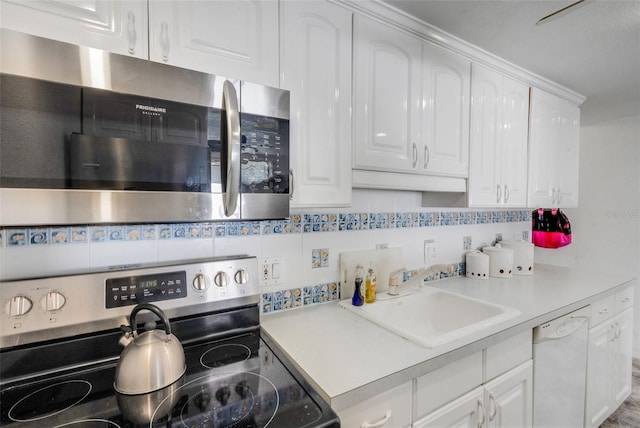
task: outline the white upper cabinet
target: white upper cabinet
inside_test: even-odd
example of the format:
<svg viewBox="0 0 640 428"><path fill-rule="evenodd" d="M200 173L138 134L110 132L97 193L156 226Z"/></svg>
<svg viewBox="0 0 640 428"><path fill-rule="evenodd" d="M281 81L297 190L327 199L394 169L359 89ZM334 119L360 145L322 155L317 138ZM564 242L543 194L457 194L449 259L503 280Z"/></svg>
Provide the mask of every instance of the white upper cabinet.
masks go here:
<svg viewBox="0 0 640 428"><path fill-rule="evenodd" d="M354 138L353 165L355 169L404 172L416 171L419 167L420 139L419 130L421 95L421 65L422 43L419 39L401 31L361 16L355 16L354 25Z"/></svg>
<svg viewBox="0 0 640 428"><path fill-rule="evenodd" d="M353 102L354 132L353 149L354 187L387 188L409 190L443 190L461 192L466 190L465 179L468 175L468 141L470 61L403 31L357 15L354 20L354 98Z"/></svg>
<svg viewBox="0 0 640 428"><path fill-rule="evenodd" d="M423 114L422 118L421 162L422 171L435 174L467 177L469 161L469 123L470 77L471 63L468 59L428 43L423 43L422 92L423 96L422 108Z"/></svg>
<svg viewBox="0 0 640 428"><path fill-rule="evenodd" d="M293 181L291 207L349 206L351 202L351 66L352 12L326 1L288 1L281 3L281 87L291 91L291 120L290 124L291 142L291 166Z"/></svg>
<svg viewBox="0 0 640 428"><path fill-rule="evenodd" d="M576 207L578 203L579 131L580 117L580 110L575 104L539 89L533 88L531 94L531 107L529 137L529 181L528 204L532 207Z"/></svg>
<svg viewBox="0 0 640 428"><path fill-rule="evenodd" d="M474 64L472 72L472 83L469 187L468 198L469 206L498 207L522 207L527 205L527 151L529 100L529 87L490 69Z"/></svg>
<svg viewBox="0 0 640 428"><path fill-rule="evenodd" d="M278 1L272 0L199 1L195 0L163 1L149 0L149 43L150 47L149 60L214 74L263 84L274 87L278 87Z"/></svg>
<svg viewBox="0 0 640 428"><path fill-rule="evenodd" d="M0 16L2 28L65 42L104 50L115 53L148 59L147 13L147 0L125 0L41 1L3 0L0 4Z"/></svg>

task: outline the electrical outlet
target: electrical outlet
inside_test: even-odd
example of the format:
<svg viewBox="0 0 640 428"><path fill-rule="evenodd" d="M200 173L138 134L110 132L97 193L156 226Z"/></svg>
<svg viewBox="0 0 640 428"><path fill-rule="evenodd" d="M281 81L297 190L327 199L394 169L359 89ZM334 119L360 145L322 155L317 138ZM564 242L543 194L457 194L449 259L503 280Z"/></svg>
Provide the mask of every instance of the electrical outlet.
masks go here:
<svg viewBox="0 0 640 428"><path fill-rule="evenodd" d="M284 276L283 257L273 257L271 258L262 258L258 260L259 268L260 282L260 286L273 285L281 284L284 280Z"/></svg>
<svg viewBox="0 0 640 428"><path fill-rule="evenodd" d="M424 241L424 264L432 264L438 262L438 242L434 239L429 239Z"/></svg>

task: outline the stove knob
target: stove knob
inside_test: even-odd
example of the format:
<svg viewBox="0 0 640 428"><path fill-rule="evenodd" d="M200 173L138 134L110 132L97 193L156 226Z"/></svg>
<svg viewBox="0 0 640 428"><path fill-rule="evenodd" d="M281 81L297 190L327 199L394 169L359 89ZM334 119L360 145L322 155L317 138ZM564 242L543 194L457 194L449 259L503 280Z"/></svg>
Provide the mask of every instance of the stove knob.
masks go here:
<svg viewBox="0 0 640 428"><path fill-rule="evenodd" d="M229 282L229 277L226 272L220 271L215 275L214 279L214 283L219 287L227 287Z"/></svg>
<svg viewBox="0 0 640 428"><path fill-rule="evenodd" d="M215 394L216 398L220 403L222 406L226 406L226 405L231 394L231 390L230 390L229 386L223 386L217 390Z"/></svg>
<svg viewBox="0 0 640 428"><path fill-rule="evenodd" d="M210 395L209 395L208 391L207 391L203 389L195 396L194 401L194 402L196 406L201 411L206 411L210 403L211 399Z"/></svg>
<svg viewBox="0 0 640 428"><path fill-rule="evenodd" d="M243 380L236 385L235 388L236 393L242 398L245 399L250 391L250 387L247 381Z"/></svg>
<svg viewBox="0 0 640 428"><path fill-rule="evenodd" d="M210 284L209 282L209 278L205 275L201 273L200 273L195 276L195 277L192 284L193 284L194 289L198 290L199 291L203 291L207 290Z"/></svg>
<svg viewBox="0 0 640 428"><path fill-rule="evenodd" d="M248 272L243 269L239 269L235 274L234 278L236 283L239 284L245 284L249 281L249 276Z"/></svg>
<svg viewBox="0 0 640 428"><path fill-rule="evenodd" d="M19 316L24 315L31 310L33 305L31 300L24 296L14 296L7 303L5 307L5 312L10 316Z"/></svg>
<svg viewBox="0 0 640 428"><path fill-rule="evenodd" d="M47 311L55 311L61 309L65 305L66 301L65 296L57 292L49 292L42 298L40 303L42 308Z"/></svg>

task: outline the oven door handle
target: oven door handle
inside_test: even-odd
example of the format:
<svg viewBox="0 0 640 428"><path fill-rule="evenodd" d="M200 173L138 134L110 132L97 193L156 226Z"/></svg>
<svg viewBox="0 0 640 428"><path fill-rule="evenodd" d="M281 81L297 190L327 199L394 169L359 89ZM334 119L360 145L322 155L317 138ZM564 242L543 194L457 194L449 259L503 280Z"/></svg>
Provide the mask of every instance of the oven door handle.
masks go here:
<svg viewBox="0 0 640 428"><path fill-rule="evenodd" d="M226 140L222 143L226 145L226 179L222 180L226 185L223 191L224 214L228 217L235 213L237 206L240 184L240 171L241 165L240 161L241 139L241 134L239 114L237 94L233 85L230 81L226 80L223 85L223 107L225 112L226 122Z"/></svg>

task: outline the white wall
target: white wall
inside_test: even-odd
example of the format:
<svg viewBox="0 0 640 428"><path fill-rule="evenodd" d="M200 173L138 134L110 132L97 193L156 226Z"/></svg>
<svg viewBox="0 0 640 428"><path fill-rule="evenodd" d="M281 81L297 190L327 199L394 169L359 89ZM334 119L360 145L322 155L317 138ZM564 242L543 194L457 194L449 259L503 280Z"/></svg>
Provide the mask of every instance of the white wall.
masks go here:
<svg viewBox="0 0 640 428"><path fill-rule="evenodd" d="M579 208L565 210L571 222L573 241L571 245L555 250L536 248L535 261L640 277L640 115L591 126L582 127L580 135L580 181ZM640 359L640 281L636 281L634 335L634 356Z"/></svg>

